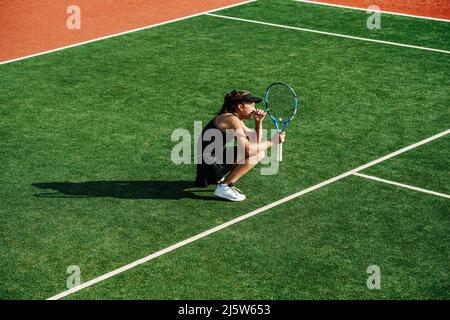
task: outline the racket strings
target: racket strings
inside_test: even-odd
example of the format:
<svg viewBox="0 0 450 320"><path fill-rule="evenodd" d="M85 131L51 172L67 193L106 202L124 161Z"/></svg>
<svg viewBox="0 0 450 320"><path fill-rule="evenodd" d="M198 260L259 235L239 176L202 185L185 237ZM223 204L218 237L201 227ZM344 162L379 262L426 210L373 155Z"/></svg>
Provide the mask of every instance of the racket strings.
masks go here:
<svg viewBox="0 0 450 320"><path fill-rule="evenodd" d="M290 119L293 115L295 111L295 96L289 88L285 86L274 86L269 89L268 95L268 101L270 108L270 110L274 118L281 121L286 121Z"/></svg>

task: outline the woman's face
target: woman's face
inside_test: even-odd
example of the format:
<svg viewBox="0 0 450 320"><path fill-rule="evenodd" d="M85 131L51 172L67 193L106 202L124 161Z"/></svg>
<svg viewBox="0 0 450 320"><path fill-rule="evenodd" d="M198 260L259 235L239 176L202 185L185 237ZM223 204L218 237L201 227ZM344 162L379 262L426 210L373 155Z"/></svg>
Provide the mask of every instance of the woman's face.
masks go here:
<svg viewBox="0 0 450 320"><path fill-rule="evenodd" d="M240 105L242 106L240 109L240 117L243 119L250 119L255 110L255 103L253 102L251 103L244 103Z"/></svg>

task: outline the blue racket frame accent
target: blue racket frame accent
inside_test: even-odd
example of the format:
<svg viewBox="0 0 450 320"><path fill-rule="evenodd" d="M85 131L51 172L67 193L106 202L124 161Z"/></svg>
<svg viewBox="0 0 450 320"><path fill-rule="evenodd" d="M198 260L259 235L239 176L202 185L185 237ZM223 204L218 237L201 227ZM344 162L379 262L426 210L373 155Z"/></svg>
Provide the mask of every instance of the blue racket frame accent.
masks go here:
<svg viewBox="0 0 450 320"><path fill-rule="evenodd" d="M293 88L289 85L285 83L280 82L277 82L270 84L265 93L265 102L267 111L278 132L283 132L286 128L289 123L293 120L297 112L298 108L298 97L296 93ZM279 119L275 118L270 109L269 100L268 102L269 96L270 88L276 85L282 85L286 87L293 93L294 99L294 112L288 120L283 121Z"/></svg>

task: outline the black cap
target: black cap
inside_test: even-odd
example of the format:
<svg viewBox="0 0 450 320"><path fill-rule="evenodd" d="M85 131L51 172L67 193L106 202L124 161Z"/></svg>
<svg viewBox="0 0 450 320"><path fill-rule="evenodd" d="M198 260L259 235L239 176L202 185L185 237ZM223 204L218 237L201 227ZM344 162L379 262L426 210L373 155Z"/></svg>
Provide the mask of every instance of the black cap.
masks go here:
<svg viewBox="0 0 450 320"><path fill-rule="evenodd" d="M249 93L243 96L237 96L232 98L233 101L246 102L252 102L259 103L263 100L261 99L263 98L254 96L249 92Z"/></svg>

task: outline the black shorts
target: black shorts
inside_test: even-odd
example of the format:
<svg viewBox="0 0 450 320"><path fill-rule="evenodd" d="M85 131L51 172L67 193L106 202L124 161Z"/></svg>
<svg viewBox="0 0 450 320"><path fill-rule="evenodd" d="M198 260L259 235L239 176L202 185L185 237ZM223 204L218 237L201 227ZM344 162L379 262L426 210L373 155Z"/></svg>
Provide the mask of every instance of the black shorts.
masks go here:
<svg viewBox="0 0 450 320"><path fill-rule="evenodd" d="M213 163L209 164L202 161L202 163L197 165L197 176L195 181L195 185L201 187L205 187L209 184L216 184L226 175L231 172L235 165L237 160L238 148L236 147L228 147L224 149L224 161L220 161L219 163Z"/></svg>

